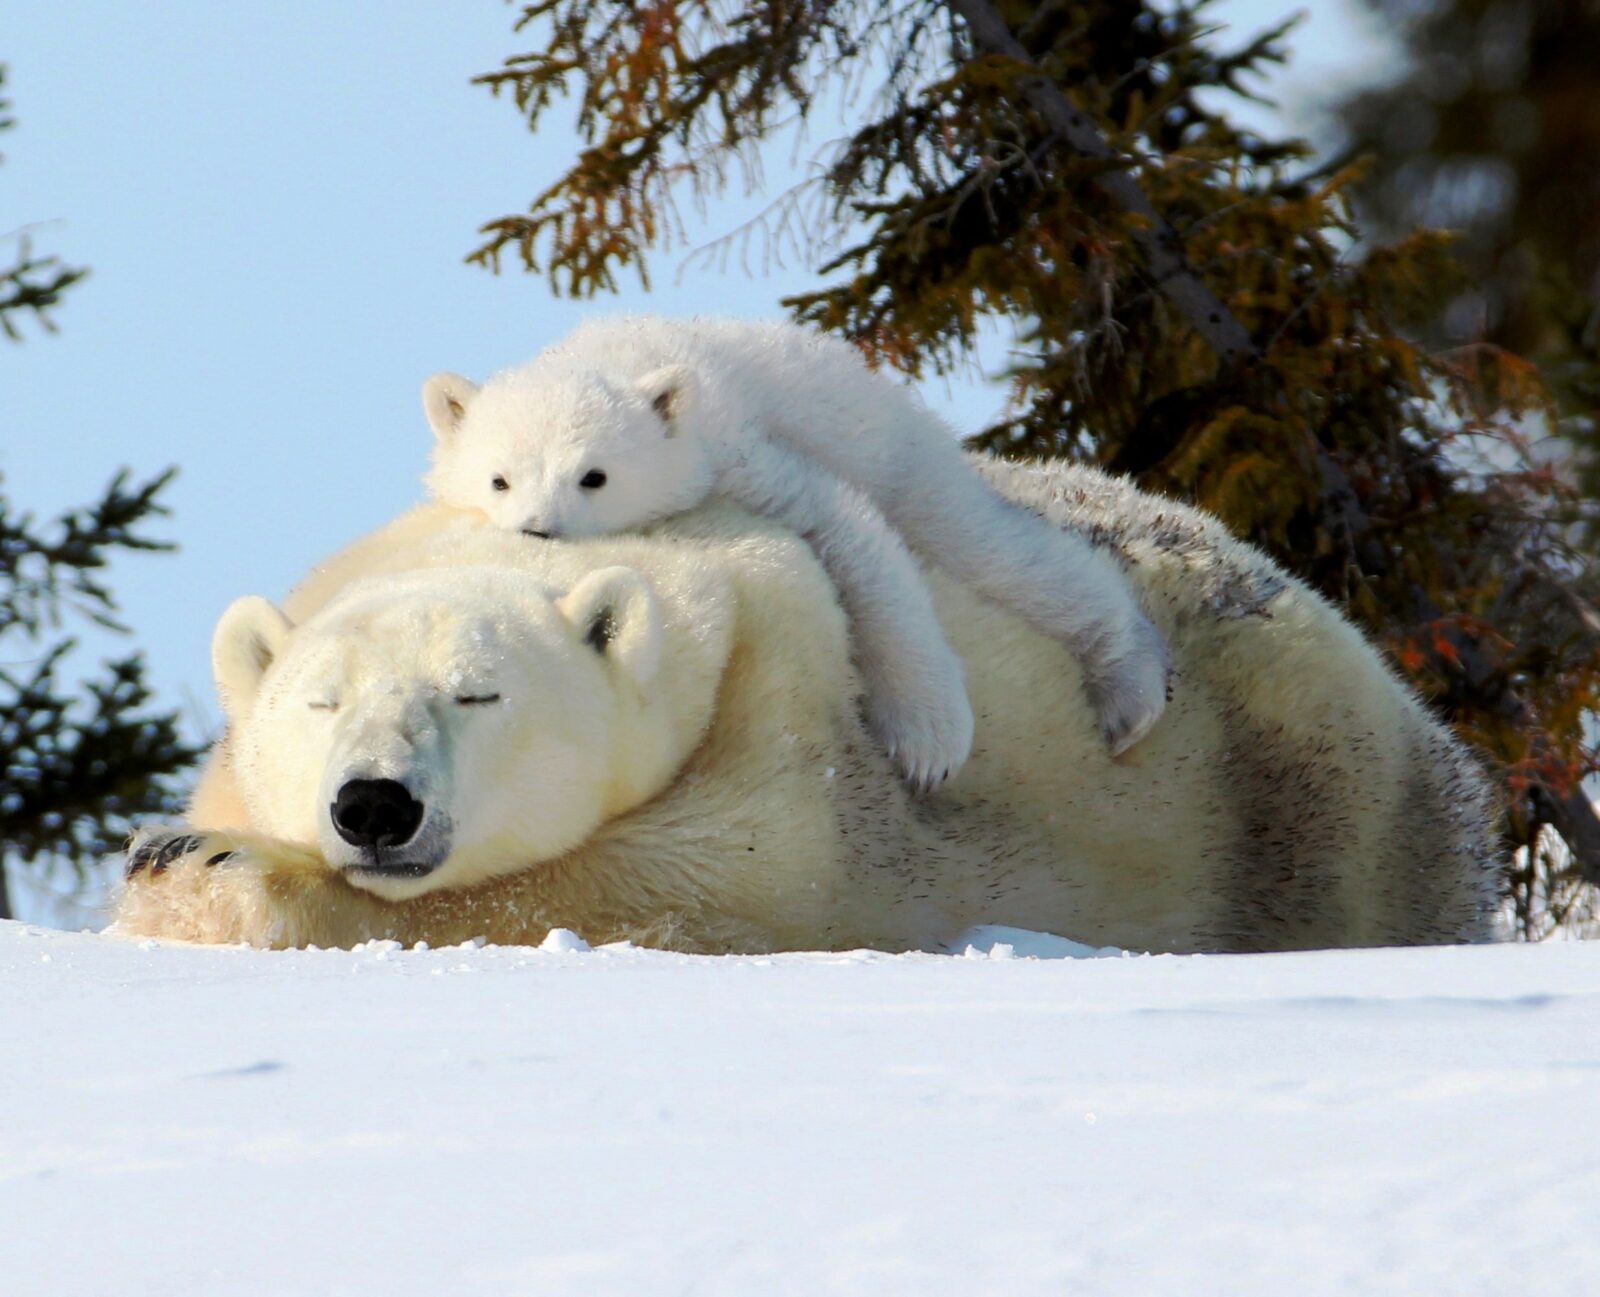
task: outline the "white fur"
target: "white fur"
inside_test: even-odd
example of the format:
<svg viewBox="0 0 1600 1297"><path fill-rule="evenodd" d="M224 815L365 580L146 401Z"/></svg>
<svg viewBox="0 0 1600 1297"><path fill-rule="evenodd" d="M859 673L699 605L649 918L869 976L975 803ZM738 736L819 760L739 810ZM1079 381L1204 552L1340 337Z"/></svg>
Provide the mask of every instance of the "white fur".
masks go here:
<svg viewBox="0 0 1600 1297"><path fill-rule="evenodd" d="M500 526L546 536L581 537L631 530L680 512L717 492L797 530L812 543L839 589L852 622L872 724L915 787L933 785L961 766L971 748L972 718L957 660L938 629L924 579L905 545L1066 643L1085 665L1085 684L1113 754L1143 738L1165 707L1169 663L1165 643L1137 603L1116 557L1078 532L1051 527L999 496L964 464L953 434L901 384L871 370L848 344L790 324L632 317L590 322L528 364L490 379L481 389L454 375L437 375L424 387L424 405L438 440L428 486L441 502L480 509ZM584 488L585 475L599 470L605 484Z"/></svg>
<svg viewBox="0 0 1600 1297"><path fill-rule="evenodd" d="M236 605L218 627L216 659L230 724L194 794L187 826L145 834L115 916L122 931L152 936L274 945L347 945L370 939L539 943L551 927L681 949L932 948L978 922L1062 932L1092 944L1184 952L1481 939L1496 877L1488 797L1471 761L1334 609L1212 521L1084 469L978 463L1003 493L1059 524L1106 530L1131 560L1129 574L1172 644L1183 685L1158 729L1120 761L1109 758L1081 686L1080 665L1058 642L938 571L929 574L942 627L965 660L978 724L971 761L934 796L914 800L857 717L846 615L813 552L791 532L720 503L640 535L539 546L438 505L416 510L318 567L278 614L262 600ZM435 867L415 880L372 873L329 826L330 805L344 781L378 775L404 782L427 806L416 840L394 850ZM493 707L458 703L472 691L500 693Z"/></svg>
<svg viewBox="0 0 1600 1297"><path fill-rule="evenodd" d="M660 690L663 620L647 581L632 569L614 566L590 571L559 596L515 568L470 565L453 570L445 581L432 571L354 585L290 635L283 614L258 597L240 600L225 613L214 636L213 653L249 822L262 833L311 847L358 886L396 900L440 885L469 885L578 845L603 821L658 792L687 752L674 730L673 701ZM336 829L329 809L351 780L396 780L427 812L411 840L379 853L350 843ZM264 650L262 625L273 627L272 647ZM518 723L531 712L541 719L536 727Z"/></svg>

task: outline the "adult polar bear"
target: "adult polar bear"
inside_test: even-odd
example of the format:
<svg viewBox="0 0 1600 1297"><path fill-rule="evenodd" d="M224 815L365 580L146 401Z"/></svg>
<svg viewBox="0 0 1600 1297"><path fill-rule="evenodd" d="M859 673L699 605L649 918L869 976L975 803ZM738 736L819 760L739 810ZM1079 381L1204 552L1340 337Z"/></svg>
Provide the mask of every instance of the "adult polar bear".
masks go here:
<svg viewBox="0 0 1600 1297"><path fill-rule="evenodd" d="M261 600L235 605L219 627L214 657L231 728L197 787L188 827L150 836L135 848L115 921L126 933L266 945L347 945L365 939L539 941L550 927L685 950L750 952L798 948L932 948L975 922L1014 924L1141 950L1247 950L1483 939L1495 872L1486 791L1470 760L1331 607L1203 516L1080 467L1035 468L978 460L979 469L1007 496L1114 544L1173 651L1179 685L1165 718L1138 748L1114 762L1105 753L1067 649L933 571L938 613L966 662L978 728L972 761L933 799L912 800L859 720L845 623L833 590L807 547L793 533L718 504L639 536L537 545L433 506L409 514L321 566L287 603L292 625Z"/></svg>

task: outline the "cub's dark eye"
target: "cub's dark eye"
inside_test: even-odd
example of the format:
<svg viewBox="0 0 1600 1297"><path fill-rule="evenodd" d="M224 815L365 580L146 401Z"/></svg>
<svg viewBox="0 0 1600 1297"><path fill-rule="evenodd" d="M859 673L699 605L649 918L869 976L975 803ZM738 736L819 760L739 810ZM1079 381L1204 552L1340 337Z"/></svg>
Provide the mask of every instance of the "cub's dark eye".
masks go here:
<svg viewBox="0 0 1600 1297"><path fill-rule="evenodd" d="M319 700L317 701L312 701L307 704L310 709L321 711L334 712L338 710L339 704L337 700Z"/></svg>
<svg viewBox="0 0 1600 1297"><path fill-rule="evenodd" d="M473 695L457 695L454 701L459 705L468 706L492 704L500 701L501 695L495 693Z"/></svg>
<svg viewBox="0 0 1600 1297"><path fill-rule="evenodd" d="M503 492L509 490L509 483L502 475L497 475L492 478L491 486L496 492Z"/></svg>
<svg viewBox="0 0 1600 1297"><path fill-rule="evenodd" d="M579 484L583 489L593 490L603 487L607 481L607 474L599 469L594 469L587 472L581 479Z"/></svg>

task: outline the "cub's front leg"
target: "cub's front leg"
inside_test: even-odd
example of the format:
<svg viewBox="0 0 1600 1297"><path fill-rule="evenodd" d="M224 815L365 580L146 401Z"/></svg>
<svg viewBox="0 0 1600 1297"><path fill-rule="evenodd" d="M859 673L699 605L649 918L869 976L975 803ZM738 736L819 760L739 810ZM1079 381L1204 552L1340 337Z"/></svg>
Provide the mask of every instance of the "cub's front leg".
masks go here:
<svg viewBox="0 0 1600 1297"><path fill-rule="evenodd" d="M124 857L124 886L116 901L110 930L118 934L211 943L243 943L264 948L285 948L309 945L348 946L371 938L389 936L394 917L389 906L347 885L314 851L247 832L169 826L143 830L131 840Z"/></svg>
<svg viewBox="0 0 1600 1297"><path fill-rule="evenodd" d="M928 792L960 769L971 751L974 723L961 660L946 638L921 567L871 499L802 454L770 442L754 440L741 444L718 472L718 488L738 503L792 527L809 542L834 584L851 626L854 655L863 679L867 720L913 791Z"/></svg>

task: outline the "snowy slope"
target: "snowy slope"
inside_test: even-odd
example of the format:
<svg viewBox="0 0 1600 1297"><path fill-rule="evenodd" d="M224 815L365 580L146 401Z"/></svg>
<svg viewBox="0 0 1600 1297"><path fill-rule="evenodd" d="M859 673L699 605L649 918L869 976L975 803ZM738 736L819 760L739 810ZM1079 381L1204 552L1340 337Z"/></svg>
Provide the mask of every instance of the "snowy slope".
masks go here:
<svg viewBox="0 0 1600 1297"><path fill-rule="evenodd" d="M508 948L271 953L145 945L0 923L0 1288L8 1297L211 1293L1064 1294L1591 1294L1600 1290L1600 944L1258 957L1046 959L871 955L704 959L622 949L586 953Z"/></svg>

